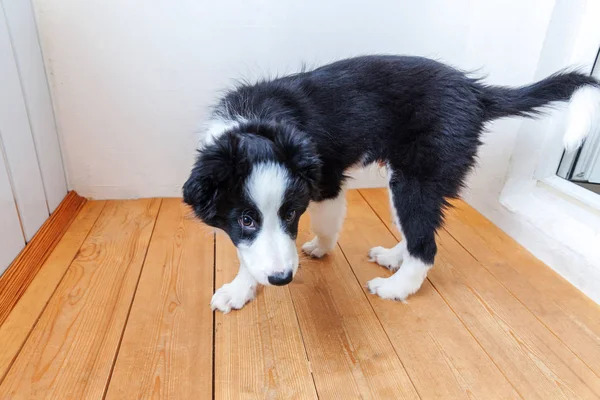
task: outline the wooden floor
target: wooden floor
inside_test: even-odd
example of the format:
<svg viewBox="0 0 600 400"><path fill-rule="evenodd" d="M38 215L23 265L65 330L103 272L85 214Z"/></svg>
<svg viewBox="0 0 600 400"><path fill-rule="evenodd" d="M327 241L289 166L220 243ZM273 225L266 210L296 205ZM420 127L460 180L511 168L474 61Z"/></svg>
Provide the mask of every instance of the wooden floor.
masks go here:
<svg viewBox="0 0 600 400"><path fill-rule="evenodd" d="M224 315L210 312L209 303L214 289L231 280L237 272L236 252L225 236L216 235L193 220L178 199L122 201L91 201L86 204L0 328L0 399L222 399L253 398L340 399L367 398L400 399L546 399L600 398L600 308L464 203L457 201L438 237L439 256L420 292L404 304L380 299L364 290L368 280L388 273L367 260L368 249L376 245L393 246L399 237L391 226L386 194L382 189L349 192L349 212L340 241L333 254L320 261L303 258L296 278L289 286L264 288L243 310ZM307 218L302 219L299 244L310 237Z"/></svg>

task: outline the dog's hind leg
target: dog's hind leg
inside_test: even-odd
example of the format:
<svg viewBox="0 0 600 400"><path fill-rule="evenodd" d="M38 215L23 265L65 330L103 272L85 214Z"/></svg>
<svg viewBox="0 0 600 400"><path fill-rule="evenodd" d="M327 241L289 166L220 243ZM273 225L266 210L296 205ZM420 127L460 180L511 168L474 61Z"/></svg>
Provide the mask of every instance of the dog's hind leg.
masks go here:
<svg viewBox="0 0 600 400"><path fill-rule="evenodd" d="M407 251L406 240L395 208L393 202L392 192L390 188L388 191L390 199L390 206L394 224L398 230L402 237L401 241L395 246L391 248L387 248L380 246L375 247L370 249L369 254L369 260L378 264L394 272L399 268L404 258ZM389 172L390 179L393 173Z"/></svg>
<svg viewBox="0 0 600 400"><path fill-rule="evenodd" d="M444 204L444 198L433 186L410 177L399 174L400 178L390 180L390 190L396 223L401 232L403 239L398 245L390 249L378 247L371 249L370 256L372 260L390 269L397 270L390 278L376 278L368 282L367 286L371 293L376 294L385 299L403 300L419 290L433 264L437 249L435 241L435 233L442 221L442 208Z"/></svg>
<svg viewBox="0 0 600 400"><path fill-rule="evenodd" d="M335 198L309 204L309 209L312 232L316 235L311 241L307 242L302 246L302 250L307 254L316 258L321 258L335 247L346 213L346 203L345 192L343 189Z"/></svg>

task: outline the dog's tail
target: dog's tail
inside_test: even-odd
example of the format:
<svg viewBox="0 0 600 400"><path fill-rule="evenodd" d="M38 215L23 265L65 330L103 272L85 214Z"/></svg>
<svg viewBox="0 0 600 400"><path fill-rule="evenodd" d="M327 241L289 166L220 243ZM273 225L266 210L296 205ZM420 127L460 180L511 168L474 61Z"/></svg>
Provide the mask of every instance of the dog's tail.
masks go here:
<svg viewBox="0 0 600 400"><path fill-rule="evenodd" d="M542 113L543 108L554 102L568 102L566 131L563 139L566 150L571 151L577 149L589 134L600 128L600 82L590 76L575 72L563 72L555 74L532 85L516 88L482 85L480 93L480 100L484 108L486 121L509 116L517 116L534 117Z"/></svg>

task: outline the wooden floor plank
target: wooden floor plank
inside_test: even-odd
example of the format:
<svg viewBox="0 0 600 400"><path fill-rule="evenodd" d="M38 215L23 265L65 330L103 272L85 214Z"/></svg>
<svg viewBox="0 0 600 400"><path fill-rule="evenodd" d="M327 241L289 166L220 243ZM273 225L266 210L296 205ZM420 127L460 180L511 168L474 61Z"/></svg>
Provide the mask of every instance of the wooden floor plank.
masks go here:
<svg viewBox="0 0 600 400"><path fill-rule="evenodd" d="M367 398L468 398L499 399L600 398L599 358L600 308L467 205L457 201L457 208L448 213L448 224L438 237L439 253L435 265L422 289L405 304L378 299L363 288L368 280L389 273L366 260L369 247L378 245L391 246L399 236L392 226L385 190L365 190L349 193L349 211L340 240L340 247L323 260L302 259L302 265L291 286L260 288L257 299L238 312L212 314L208 304L213 291L213 276L218 287L236 276L238 262L234 247L226 236L219 236L215 247L212 233L186 217L187 212L178 199L148 200L113 202L87 202L0 327L0 399L102 399L109 381L107 398L211 398L211 389L215 398ZM298 244L308 238L306 220L302 220Z"/></svg>
<svg viewBox="0 0 600 400"><path fill-rule="evenodd" d="M23 345L35 323L70 265L105 205L105 201L90 201L85 204L57 245L42 266L37 274L0 327L0 382L6 374L10 366Z"/></svg>
<svg viewBox="0 0 600 400"><path fill-rule="evenodd" d="M138 286L107 394L107 399L193 399L212 398L212 360L213 314L208 305L213 294L214 250L214 234L203 225L189 217L190 212L180 199L164 199L161 207Z"/></svg>
<svg viewBox="0 0 600 400"><path fill-rule="evenodd" d="M598 398L600 394L600 379L572 352L559 340L526 308L444 230L440 230L438 241L438 255L435 266L429 273L430 280L466 326L523 397L528 399L569 398ZM387 194L382 191L367 190L361 192L384 221L389 221L391 217L387 203Z"/></svg>
<svg viewBox="0 0 600 400"><path fill-rule="evenodd" d="M97 399L102 398L121 337L160 204L160 200L147 200L109 202L88 236L9 371L0 388L0 398L17 399L24 398Z"/></svg>
<svg viewBox="0 0 600 400"><path fill-rule="evenodd" d="M256 299L247 304L243 309L226 314L215 312L215 399L221 399L272 399L276 398L295 399L316 399L316 393L288 286L260 288ZM216 240L216 288L234 279L239 265L234 247L226 236L218 234Z"/></svg>
<svg viewBox="0 0 600 400"><path fill-rule="evenodd" d="M456 208L448 211L445 229L506 287L591 368L600 376L600 306L587 297L530 253L471 207L462 201L455 201Z"/></svg>
<svg viewBox="0 0 600 400"><path fill-rule="evenodd" d="M469 332L427 280L420 291L409 299L405 304L384 300L370 294L368 296L379 319L383 325L412 380L422 398L465 399L469 398L492 399L502 399L519 398L518 394ZM367 281L376 277L391 275L383 268L368 261L367 253L370 248L376 246L392 247L397 241L357 191L349 191L348 196L348 213L339 243L364 289L368 293L365 286Z"/></svg>
<svg viewBox="0 0 600 400"><path fill-rule="evenodd" d="M86 199L81 197L75 192L71 190L52 214L44 223L29 243L0 277L0 325L5 321L14 306L28 287L45 261L62 237L72 222L76 217L82 206L86 203Z"/></svg>
<svg viewBox="0 0 600 400"><path fill-rule="evenodd" d="M290 286L304 341L311 364L318 395L322 399L378 398L401 399L415 399L419 398L405 370L363 291L340 249L336 247L332 254L320 260L314 260L307 257L303 258L301 267ZM308 218L302 218L298 243L302 243L310 239Z"/></svg>

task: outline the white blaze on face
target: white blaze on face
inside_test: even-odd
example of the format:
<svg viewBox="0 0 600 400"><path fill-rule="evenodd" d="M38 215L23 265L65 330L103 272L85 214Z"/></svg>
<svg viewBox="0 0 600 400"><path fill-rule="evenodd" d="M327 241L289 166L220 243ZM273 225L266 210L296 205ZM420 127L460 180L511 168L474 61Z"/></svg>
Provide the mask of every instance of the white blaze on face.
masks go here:
<svg viewBox="0 0 600 400"><path fill-rule="evenodd" d="M238 254L242 261L257 281L264 285L268 285L268 277L277 274L284 274L290 271L295 275L298 265L298 255L294 241L284 229L283 222L278 214L283 203L285 194L289 181L288 171L281 165L273 163L262 163L254 166L252 171L245 184L247 193L261 214L260 228L256 237L250 244L241 243L238 247Z"/></svg>

